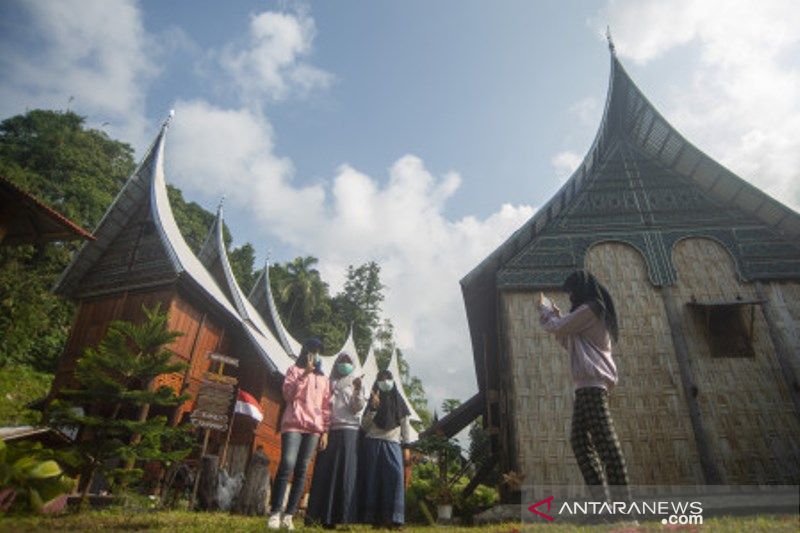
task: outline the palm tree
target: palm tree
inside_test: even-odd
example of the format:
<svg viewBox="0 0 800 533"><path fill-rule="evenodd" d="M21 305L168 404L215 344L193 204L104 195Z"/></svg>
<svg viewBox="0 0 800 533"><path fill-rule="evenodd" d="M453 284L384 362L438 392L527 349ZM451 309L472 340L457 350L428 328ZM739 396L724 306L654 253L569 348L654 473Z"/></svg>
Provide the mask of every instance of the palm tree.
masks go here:
<svg viewBox="0 0 800 533"><path fill-rule="evenodd" d="M319 273L313 266L318 263L318 259L310 256L296 258L286 265L287 276L281 280L279 288L279 295L284 302L290 303L289 313L286 321L289 326L293 325L296 311L300 311L303 321L307 323L312 312L325 298L327 291L327 285L322 281ZM292 328L295 329L306 329L307 324L302 328Z"/></svg>

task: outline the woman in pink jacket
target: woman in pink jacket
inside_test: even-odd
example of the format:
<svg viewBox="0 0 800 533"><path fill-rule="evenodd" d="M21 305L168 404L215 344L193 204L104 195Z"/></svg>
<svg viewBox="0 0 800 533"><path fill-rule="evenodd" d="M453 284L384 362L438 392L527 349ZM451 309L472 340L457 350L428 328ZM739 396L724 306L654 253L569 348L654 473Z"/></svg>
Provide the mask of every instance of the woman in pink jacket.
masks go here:
<svg viewBox="0 0 800 533"><path fill-rule="evenodd" d="M317 339L311 339L305 342L295 364L287 370L283 386L283 394L286 405L281 421L281 461L272 487L270 515L268 521L268 527L272 529L284 528L293 529L292 518L297 509L304 490L308 465L316 449L324 450L327 445L327 435L330 419L330 382L321 369L318 359L323 344ZM281 517L281 505L284 499L289 479L293 475L293 482L285 510Z"/></svg>

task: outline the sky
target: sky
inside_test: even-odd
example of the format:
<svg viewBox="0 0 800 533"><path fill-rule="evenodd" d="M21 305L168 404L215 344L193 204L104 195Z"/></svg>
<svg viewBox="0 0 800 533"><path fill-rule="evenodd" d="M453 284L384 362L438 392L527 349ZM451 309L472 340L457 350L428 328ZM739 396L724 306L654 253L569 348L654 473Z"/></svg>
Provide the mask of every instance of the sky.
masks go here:
<svg viewBox="0 0 800 533"><path fill-rule="evenodd" d="M477 388L459 280L544 205L582 160L598 128L608 87L609 55L604 34L610 26L619 59L648 98L688 140L740 176L797 211L800 200L800 4L792 1L686 0L537 1L269 2L260 1L4 0L0 12L0 119L36 108L70 109L86 117L86 123L134 146L140 158L172 108L176 113L166 142L167 180L182 189L185 196L212 211L223 195L234 244L253 243L260 263L313 254L333 293L341 288L347 265L377 260L387 289L382 313L395 324L397 341L427 391L432 408L446 398L468 399Z"/></svg>

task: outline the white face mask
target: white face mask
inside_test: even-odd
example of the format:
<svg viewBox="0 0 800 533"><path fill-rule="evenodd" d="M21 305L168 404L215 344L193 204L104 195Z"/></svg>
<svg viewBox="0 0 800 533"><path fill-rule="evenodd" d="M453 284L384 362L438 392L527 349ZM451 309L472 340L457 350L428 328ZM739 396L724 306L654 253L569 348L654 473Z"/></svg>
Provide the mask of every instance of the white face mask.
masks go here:
<svg viewBox="0 0 800 533"><path fill-rule="evenodd" d="M384 392L388 392L391 391L394 385L393 380L383 380L378 382L378 386L380 390Z"/></svg>

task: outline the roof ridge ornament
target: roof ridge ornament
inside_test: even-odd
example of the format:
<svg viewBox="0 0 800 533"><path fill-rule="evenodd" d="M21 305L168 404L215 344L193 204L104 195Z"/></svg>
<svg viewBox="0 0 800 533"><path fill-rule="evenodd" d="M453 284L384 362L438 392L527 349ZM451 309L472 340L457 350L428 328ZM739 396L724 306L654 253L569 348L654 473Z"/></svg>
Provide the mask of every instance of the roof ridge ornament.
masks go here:
<svg viewBox="0 0 800 533"><path fill-rule="evenodd" d="M218 218L222 212L224 203L226 199L227 195L226 194L222 194L218 203L217 210L217 212Z"/></svg>
<svg viewBox="0 0 800 533"><path fill-rule="evenodd" d="M610 26L607 25L606 32L606 37L610 53L615 56L616 55L614 42L610 31Z"/></svg>
<svg viewBox="0 0 800 533"><path fill-rule="evenodd" d="M171 121L174 118L175 114L175 110L171 108L166 119L164 120L162 128L165 129L170 125Z"/></svg>

